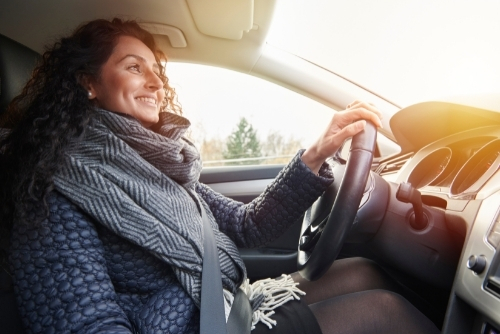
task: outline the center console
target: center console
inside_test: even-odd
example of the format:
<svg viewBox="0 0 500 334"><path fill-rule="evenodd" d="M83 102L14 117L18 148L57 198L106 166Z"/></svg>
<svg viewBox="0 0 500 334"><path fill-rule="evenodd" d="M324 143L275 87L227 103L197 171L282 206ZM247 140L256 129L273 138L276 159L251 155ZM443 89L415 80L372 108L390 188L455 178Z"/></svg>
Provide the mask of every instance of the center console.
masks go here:
<svg viewBox="0 0 500 334"><path fill-rule="evenodd" d="M459 263L443 331L445 334L459 333L500 334L500 257L497 251L500 246L500 191L483 200L465 244L461 259Z"/></svg>

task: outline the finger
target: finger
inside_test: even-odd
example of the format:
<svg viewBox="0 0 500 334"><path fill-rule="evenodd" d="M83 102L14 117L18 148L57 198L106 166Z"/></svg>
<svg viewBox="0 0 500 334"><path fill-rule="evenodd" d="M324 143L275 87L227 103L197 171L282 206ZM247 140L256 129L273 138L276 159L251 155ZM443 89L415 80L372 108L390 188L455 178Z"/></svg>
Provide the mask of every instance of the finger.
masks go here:
<svg viewBox="0 0 500 334"><path fill-rule="evenodd" d="M382 119L382 115L381 113L376 106L372 103L368 103L363 101L357 100L355 100L355 101L349 104L347 109L351 109L364 108L373 112L381 119Z"/></svg>
<svg viewBox="0 0 500 334"><path fill-rule="evenodd" d="M359 109L355 109L355 111L358 115L359 119L364 119L370 121L376 125L377 127L381 127L382 125L381 120L381 116L380 112L376 111L376 112L372 110L364 108L357 108Z"/></svg>
<svg viewBox="0 0 500 334"><path fill-rule="evenodd" d="M366 120L370 121L376 125L376 126L381 127L381 121L377 114L364 108L358 108L354 109L351 109L347 111L336 114L337 118L335 122L341 129L356 121L361 120Z"/></svg>
<svg viewBox="0 0 500 334"><path fill-rule="evenodd" d="M364 101L360 100L355 100L349 104L348 107L349 108L355 108L360 106L365 103Z"/></svg>
<svg viewBox="0 0 500 334"><path fill-rule="evenodd" d="M382 118L382 114L374 104L364 102L360 102L360 103L356 105L356 108L363 108L368 110L376 114L380 119Z"/></svg>
<svg viewBox="0 0 500 334"><path fill-rule="evenodd" d="M360 132L364 129L366 125L366 121L364 120L360 120L353 123L352 123L345 127L335 135L338 137L336 139L341 143L342 143L348 138L352 137Z"/></svg>
<svg viewBox="0 0 500 334"><path fill-rule="evenodd" d="M360 104L361 103L363 102L360 100L354 100L354 101L347 105L346 109L349 109L354 107Z"/></svg>

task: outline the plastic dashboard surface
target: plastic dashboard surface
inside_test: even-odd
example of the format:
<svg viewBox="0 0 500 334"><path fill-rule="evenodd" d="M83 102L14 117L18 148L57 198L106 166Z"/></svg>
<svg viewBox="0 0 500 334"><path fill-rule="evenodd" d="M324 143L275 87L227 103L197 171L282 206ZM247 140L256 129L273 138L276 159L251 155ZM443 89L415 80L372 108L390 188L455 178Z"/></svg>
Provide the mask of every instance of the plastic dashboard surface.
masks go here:
<svg viewBox="0 0 500 334"><path fill-rule="evenodd" d="M500 297L493 292L487 290L488 278L492 273L490 269L497 269L491 264L497 262L494 261L496 250L487 240L487 236L491 229L497 217L500 203L500 191L498 191L484 200L483 200L471 230L459 263L454 285L455 294L460 297L476 310L488 319L488 321L498 328L500 327ZM468 268L468 264L469 256L483 256L486 260L486 266L481 273L475 273Z"/></svg>
<svg viewBox="0 0 500 334"><path fill-rule="evenodd" d="M397 178L397 182L409 182L416 180L422 195L441 198L446 204L445 212L461 215L466 225L467 236L458 265L452 292L477 312L476 318L481 319L479 327L475 327L472 333L494 333L500 326L500 256L495 257L500 241L500 224L499 220L500 204L500 126L494 125L472 129L446 136L423 147L403 166ZM470 268L471 264L469 258L475 259L480 258L484 260L484 268L476 272ZM478 209L465 214L465 207L474 203Z"/></svg>

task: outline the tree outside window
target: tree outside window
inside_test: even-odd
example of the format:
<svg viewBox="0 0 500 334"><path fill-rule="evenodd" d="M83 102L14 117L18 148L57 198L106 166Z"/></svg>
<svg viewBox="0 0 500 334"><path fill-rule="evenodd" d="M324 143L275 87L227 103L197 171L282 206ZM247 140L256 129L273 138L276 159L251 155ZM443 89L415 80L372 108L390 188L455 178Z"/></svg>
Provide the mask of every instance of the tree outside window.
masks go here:
<svg viewBox="0 0 500 334"><path fill-rule="evenodd" d="M257 137L257 132L250 123L243 117L240 120L235 129L228 138L226 143L226 147L223 153L223 156L226 161L226 164L231 165L254 164L256 163L257 158L263 157L262 156L260 143Z"/></svg>

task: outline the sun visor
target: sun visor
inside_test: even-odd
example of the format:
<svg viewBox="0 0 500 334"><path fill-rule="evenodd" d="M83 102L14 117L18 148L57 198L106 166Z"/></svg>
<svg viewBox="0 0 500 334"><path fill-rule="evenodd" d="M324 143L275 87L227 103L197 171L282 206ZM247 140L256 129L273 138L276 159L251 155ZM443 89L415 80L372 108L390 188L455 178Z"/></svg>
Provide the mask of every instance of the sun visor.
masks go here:
<svg viewBox="0 0 500 334"><path fill-rule="evenodd" d="M202 33L206 35L222 38L235 40L239 40L243 37L243 33L249 31L253 28L254 6L254 0L187 0L188 6L198 30Z"/></svg>
<svg viewBox="0 0 500 334"><path fill-rule="evenodd" d="M183 48L187 47L187 43L184 35L181 30L175 27L163 24L155 23L150 23L144 22L146 23L140 23L141 27L149 32L154 35L158 35L167 36L169 40L172 47L177 48Z"/></svg>

